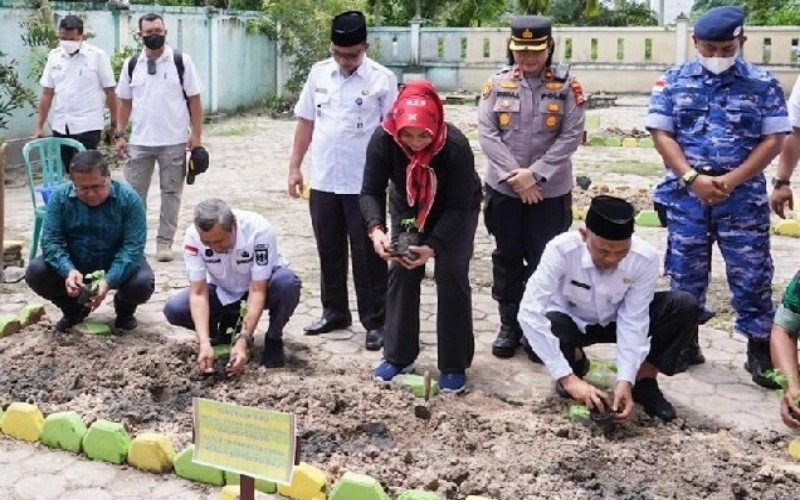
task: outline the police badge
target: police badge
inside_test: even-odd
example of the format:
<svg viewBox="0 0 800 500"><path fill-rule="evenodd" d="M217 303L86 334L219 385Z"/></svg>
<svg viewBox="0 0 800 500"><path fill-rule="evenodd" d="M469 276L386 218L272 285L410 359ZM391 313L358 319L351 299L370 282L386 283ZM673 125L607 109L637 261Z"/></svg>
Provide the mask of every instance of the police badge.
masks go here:
<svg viewBox="0 0 800 500"><path fill-rule="evenodd" d="M263 266L267 265L269 256L268 250L268 246L264 244L259 244L254 247L256 265Z"/></svg>

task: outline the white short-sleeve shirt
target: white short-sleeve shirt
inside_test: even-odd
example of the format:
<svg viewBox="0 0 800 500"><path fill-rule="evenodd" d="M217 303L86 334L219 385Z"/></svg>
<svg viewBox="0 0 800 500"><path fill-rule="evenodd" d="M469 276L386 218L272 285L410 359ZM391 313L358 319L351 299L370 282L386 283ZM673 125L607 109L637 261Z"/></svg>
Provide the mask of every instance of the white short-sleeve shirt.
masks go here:
<svg viewBox="0 0 800 500"><path fill-rule="evenodd" d="M649 352L649 306L653 299L659 270L659 254L652 245L633 236L630 251L615 269L602 272L595 267L585 243L578 232L567 232L556 237L548 243L536 270L527 283L518 316L523 332L530 345L543 361L552 377L558 379L572 373L571 368L561 352L559 340L552 334L550 322L545 315L548 311L556 311L569 315L584 334L587 325L617 323L617 379L633 383L639 368Z"/></svg>
<svg viewBox="0 0 800 500"><path fill-rule="evenodd" d="M184 240L184 258L189 282L203 281L216 285L217 295L223 306L232 303L240 299L249 289L251 281L269 281L275 268L288 265L278 250L276 235L271 225L263 216L249 211L233 210L236 220L236 241L232 250L224 254L216 253L201 243L196 227L192 224L186 232Z"/></svg>
<svg viewBox="0 0 800 500"><path fill-rule="evenodd" d="M130 143L141 146L164 146L184 143L189 139L190 118L183 90L190 97L200 94L202 90L202 85L194 63L188 54L182 53L184 68L184 80L182 89L178 72L173 56L174 51L166 45L164 51L156 61L156 74L148 75L147 58L144 51L137 55L138 59L131 78L128 76L129 59L123 65L116 91L118 98L133 101L130 121L132 128Z"/></svg>
<svg viewBox="0 0 800 500"><path fill-rule="evenodd" d="M380 124L383 117L391 108L397 96L397 79L392 71L365 56L362 63L352 75L343 76L337 64L332 58L316 63L312 68L294 109L296 117L314 121L314 128L311 146L310 188L317 190L339 194L358 194L361 190L367 145L373 132Z"/></svg>
<svg viewBox="0 0 800 500"><path fill-rule="evenodd" d="M115 87L115 81L109 57L104 51L84 41L77 53L71 56L66 54L60 47L50 51L39 84L44 87L53 89L54 93L53 115L51 129L62 134L76 135L81 133L103 129L105 100L104 89Z"/></svg>
<svg viewBox="0 0 800 500"><path fill-rule="evenodd" d="M790 97L787 103L788 114L790 123L794 128L800 128L800 76L799 76L792 89Z"/></svg>

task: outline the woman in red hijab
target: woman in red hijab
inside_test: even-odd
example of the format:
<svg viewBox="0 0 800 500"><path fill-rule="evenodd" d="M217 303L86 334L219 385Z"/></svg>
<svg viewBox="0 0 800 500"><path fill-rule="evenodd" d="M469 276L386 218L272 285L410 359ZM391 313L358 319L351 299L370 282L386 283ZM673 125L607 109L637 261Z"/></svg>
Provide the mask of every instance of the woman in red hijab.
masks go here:
<svg viewBox="0 0 800 500"><path fill-rule="evenodd" d="M419 352L419 319L420 287L428 259L436 258L434 277L437 289L437 331L439 387L444 392L462 392L466 386L465 370L470 366L474 353L471 296L468 274L481 197L480 181L474 167L474 157L468 140L454 125L445 123L443 105L433 85L425 80L414 80L402 89L394 106L372 137L368 146L360 203L375 252L390 263L384 331L384 360L374 371L375 379L387 381L399 374L412 371ZM417 232L419 241L405 249L397 248L399 235L405 227ZM390 230L386 223L386 187L389 191Z"/></svg>

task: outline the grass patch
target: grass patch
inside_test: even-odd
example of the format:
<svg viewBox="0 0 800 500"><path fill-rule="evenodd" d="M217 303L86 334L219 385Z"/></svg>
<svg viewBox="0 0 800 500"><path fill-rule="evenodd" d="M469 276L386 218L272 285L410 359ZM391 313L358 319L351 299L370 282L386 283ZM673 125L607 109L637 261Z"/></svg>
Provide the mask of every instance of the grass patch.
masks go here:
<svg viewBox="0 0 800 500"><path fill-rule="evenodd" d="M217 136L228 137L240 137L245 136L250 134L254 129L253 125L249 124L241 124L227 127L214 131L213 135Z"/></svg>
<svg viewBox="0 0 800 500"><path fill-rule="evenodd" d="M635 160L625 160L606 164L596 167L600 170L607 173L612 173L624 175L628 175L632 174L646 177L659 176L664 175L664 167L662 163L646 162Z"/></svg>

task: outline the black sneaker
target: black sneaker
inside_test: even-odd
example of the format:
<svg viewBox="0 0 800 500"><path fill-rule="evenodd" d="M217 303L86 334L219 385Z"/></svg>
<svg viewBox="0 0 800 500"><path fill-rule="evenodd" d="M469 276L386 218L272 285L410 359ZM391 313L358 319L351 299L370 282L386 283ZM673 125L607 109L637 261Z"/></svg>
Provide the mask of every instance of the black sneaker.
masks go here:
<svg viewBox="0 0 800 500"><path fill-rule="evenodd" d="M61 333L65 333L71 329L74 326L81 323L89 314L90 310L86 308L81 308L81 312L74 316L66 314L56 323L55 327L57 331Z"/></svg>
<svg viewBox="0 0 800 500"><path fill-rule="evenodd" d="M743 367L751 374L753 382L762 387L774 390L782 388L776 382L764 376L764 372L766 372L773 369L770 353L769 340L759 340L749 339L747 349L747 359Z"/></svg>
<svg viewBox="0 0 800 500"><path fill-rule="evenodd" d="M665 422L670 422L676 418L676 412L672 404L666 399L661 391L655 378L639 379L634 386L632 392L633 400L642 406L644 410L648 415L656 417Z"/></svg>
<svg viewBox="0 0 800 500"><path fill-rule="evenodd" d="M275 339L266 337L265 340L264 348L262 353L261 364L268 368L279 368L285 366L285 354L282 339Z"/></svg>

